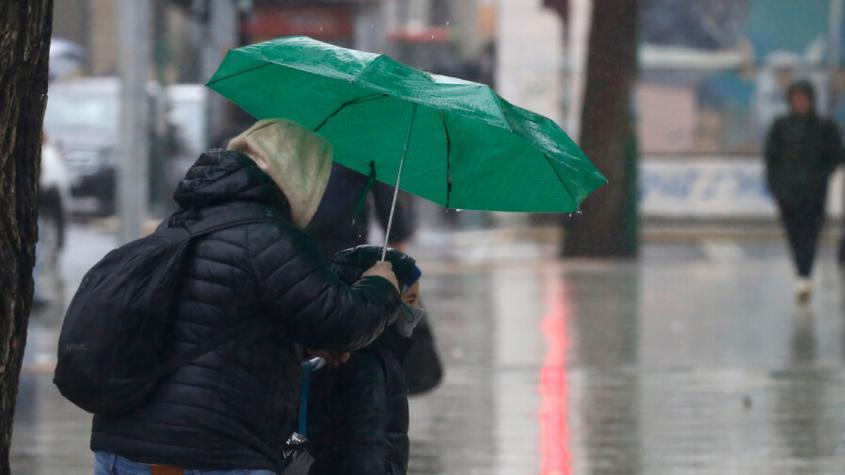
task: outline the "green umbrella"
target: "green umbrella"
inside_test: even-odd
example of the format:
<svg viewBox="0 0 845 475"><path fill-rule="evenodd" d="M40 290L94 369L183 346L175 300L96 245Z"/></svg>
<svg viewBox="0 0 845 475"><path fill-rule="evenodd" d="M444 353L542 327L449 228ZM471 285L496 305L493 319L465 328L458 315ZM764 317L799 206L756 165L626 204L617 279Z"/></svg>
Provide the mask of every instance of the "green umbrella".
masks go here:
<svg viewBox="0 0 845 475"><path fill-rule="evenodd" d="M448 208L524 212L573 212L583 199L606 181L579 148L552 120L509 103L485 85L429 73L402 64L387 56L342 48L305 37L287 37L230 50L207 85L257 118L286 118L311 129L332 143L335 162Z"/></svg>

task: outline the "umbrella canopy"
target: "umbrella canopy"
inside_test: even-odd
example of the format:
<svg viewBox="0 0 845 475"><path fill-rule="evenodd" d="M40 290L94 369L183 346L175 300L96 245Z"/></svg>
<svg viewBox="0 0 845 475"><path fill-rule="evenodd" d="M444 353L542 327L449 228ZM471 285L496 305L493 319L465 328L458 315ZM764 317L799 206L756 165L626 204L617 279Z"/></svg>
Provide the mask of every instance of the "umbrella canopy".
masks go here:
<svg viewBox="0 0 845 475"><path fill-rule="evenodd" d="M486 85L428 73L402 64L387 56L342 48L305 37L286 37L231 50L207 85L257 118L283 118L292 120L320 134L333 145L335 162L394 186L402 168L400 188L449 208L525 212L574 212L585 197L606 181L578 147L552 120L508 103Z"/></svg>

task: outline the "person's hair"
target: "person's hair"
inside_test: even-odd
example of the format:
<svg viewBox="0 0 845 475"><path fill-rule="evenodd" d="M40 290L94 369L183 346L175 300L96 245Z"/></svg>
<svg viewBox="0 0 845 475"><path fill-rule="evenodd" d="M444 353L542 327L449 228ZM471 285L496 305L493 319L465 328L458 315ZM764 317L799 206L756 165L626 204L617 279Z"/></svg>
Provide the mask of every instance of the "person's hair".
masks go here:
<svg viewBox="0 0 845 475"><path fill-rule="evenodd" d="M815 107L815 89L811 82L807 80L800 80L790 85L787 91L787 100L790 102L795 94L803 94L807 96L810 101L812 106Z"/></svg>

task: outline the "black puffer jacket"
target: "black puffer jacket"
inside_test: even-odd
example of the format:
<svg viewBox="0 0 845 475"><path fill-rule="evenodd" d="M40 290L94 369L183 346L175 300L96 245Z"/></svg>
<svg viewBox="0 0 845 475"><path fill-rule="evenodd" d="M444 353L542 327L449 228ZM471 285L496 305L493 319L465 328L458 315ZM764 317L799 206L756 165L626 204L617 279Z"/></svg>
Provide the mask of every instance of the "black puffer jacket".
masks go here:
<svg viewBox="0 0 845 475"><path fill-rule="evenodd" d="M253 322L256 329L251 336L225 345L174 372L158 387L147 404L131 416L113 419L94 417L91 449L111 452L141 462L201 469L280 469L280 448L294 428L298 404L299 372L297 344L311 348L353 350L368 344L381 333L399 307L399 294L387 281L377 277L365 278L350 286L344 283L320 261L316 247L305 234L288 223L280 221L237 226L205 236L192 245L172 326L172 353L186 352L243 321ZM248 158L235 152L213 151L202 156L179 185L175 197L180 207L200 210L212 206L239 207L270 206L289 216L287 202L272 180Z"/></svg>
<svg viewBox="0 0 845 475"><path fill-rule="evenodd" d="M818 116L815 111L815 89L810 81L798 81L787 89L786 101L791 104L793 95L802 94L809 99L811 106L809 113L801 114L792 111L787 115L778 118L770 128L765 145L765 158L767 183L771 192L781 206L793 207L805 203L823 203L826 199L829 177L842 160L842 145L839 130L833 121Z"/></svg>
<svg viewBox="0 0 845 475"><path fill-rule="evenodd" d="M805 201L824 201L830 176L842 160L842 145L836 125L830 120L818 116L813 113L805 116L789 115L777 119L772 126L768 136L765 151L767 182L772 193L779 201L789 203L799 203Z"/></svg>
<svg viewBox="0 0 845 475"><path fill-rule="evenodd" d="M406 475L409 458L409 415L407 390L402 369L402 362L413 340L401 336L390 327L369 347L354 353L346 364L335 370L329 370L315 377L309 420L310 451L315 459L308 475Z"/></svg>
<svg viewBox="0 0 845 475"><path fill-rule="evenodd" d="M372 344L352 354L348 363L337 369L329 369L316 374L309 409L309 423L310 451L315 459L308 475L406 475L409 458L409 441L407 433L409 428L408 398L402 363L413 343L413 339L402 337L391 326ZM374 262L380 258L380 248L375 246L362 246L336 255L331 266L342 280L353 282ZM397 251L390 250L387 257L401 283L416 263L413 259Z"/></svg>

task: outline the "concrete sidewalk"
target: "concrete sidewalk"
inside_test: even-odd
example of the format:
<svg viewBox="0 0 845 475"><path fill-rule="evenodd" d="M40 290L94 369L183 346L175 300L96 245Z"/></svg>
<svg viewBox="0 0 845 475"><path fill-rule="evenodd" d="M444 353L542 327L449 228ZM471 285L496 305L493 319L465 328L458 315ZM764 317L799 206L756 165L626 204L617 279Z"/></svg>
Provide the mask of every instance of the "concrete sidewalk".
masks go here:
<svg viewBox="0 0 845 475"><path fill-rule="evenodd" d="M424 293L446 368L444 384L433 393L411 400L412 474L522 475L527 474L845 474L845 301L842 296L843 282L830 245L822 247L815 279L816 295L810 307L794 306L791 267L782 242L700 238L644 246L640 261L556 260L556 239L526 239L521 232L423 232L412 250L424 269ZM33 318L19 397L12 456L15 474L91 474L92 454L87 450L91 418L62 399L51 383L50 372L60 310L47 307ZM84 271L114 244L103 230L73 228L64 262L66 295L72 292Z"/></svg>

